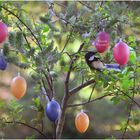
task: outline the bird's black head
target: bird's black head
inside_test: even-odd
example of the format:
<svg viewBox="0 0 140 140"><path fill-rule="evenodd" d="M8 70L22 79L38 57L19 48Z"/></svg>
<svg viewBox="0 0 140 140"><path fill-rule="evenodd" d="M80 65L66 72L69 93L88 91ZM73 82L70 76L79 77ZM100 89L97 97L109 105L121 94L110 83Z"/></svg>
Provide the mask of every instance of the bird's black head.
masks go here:
<svg viewBox="0 0 140 140"><path fill-rule="evenodd" d="M86 62L89 63L93 62L95 58L95 52L90 52L92 51L88 52L85 54L85 56Z"/></svg>

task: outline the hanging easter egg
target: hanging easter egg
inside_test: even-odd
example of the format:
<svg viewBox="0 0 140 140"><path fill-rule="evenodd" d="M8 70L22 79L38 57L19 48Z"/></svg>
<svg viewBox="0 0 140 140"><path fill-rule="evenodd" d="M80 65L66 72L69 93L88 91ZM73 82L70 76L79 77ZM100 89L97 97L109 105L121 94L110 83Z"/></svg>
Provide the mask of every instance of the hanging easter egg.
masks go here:
<svg viewBox="0 0 140 140"><path fill-rule="evenodd" d="M3 71L7 68L7 62L4 57L5 56L0 55L0 70L4 70Z"/></svg>
<svg viewBox="0 0 140 140"><path fill-rule="evenodd" d="M87 132L85 131L88 129L89 125L89 118L87 114L82 111L79 113L78 113L75 119L75 125L77 130L81 133Z"/></svg>
<svg viewBox="0 0 140 140"><path fill-rule="evenodd" d="M100 33L98 34L96 40L95 41L95 45L96 49L99 53L103 53L109 48L110 44L110 39L109 34L103 31L102 32L98 32Z"/></svg>
<svg viewBox="0 0 140 140"><path fill-rule="evenodd" d="M54 122L57 121L61 112L61 109L59 103L53 99L47 104L47 105L45 109L47 117L49 118L49 120Z"/></svg>
<svg viewBox="0 0 140 140"><path fill-rule="evenodd" d="M130 51L128 45L122 41L119 41L115 46L113 49L113 54L114 58L118 64L123 65L124 65L128 62L129 58Z"/></svg>
<svg viewBox="0 0 140 140"><path fill-rule="evenodd" d="M2 22L0 22L0 43L4 42L6 39L8 35L8 28L6 24Z"/></svg>
<svg viewBox="0 0 140 140"><path fill-rule="evenodd" d="M11 84L11 91L14 96L18 99L22 98L25 94L26 93L27 85L26 81L23 77L18 75L17 77L16 75L16 77L12 79Z"/></svg>

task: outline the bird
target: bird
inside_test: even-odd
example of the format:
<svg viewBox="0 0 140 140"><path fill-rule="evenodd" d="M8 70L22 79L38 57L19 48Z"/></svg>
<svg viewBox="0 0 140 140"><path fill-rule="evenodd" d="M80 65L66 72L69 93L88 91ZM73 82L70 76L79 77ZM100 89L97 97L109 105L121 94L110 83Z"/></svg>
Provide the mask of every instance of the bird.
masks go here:
<svg viewBox="0 0 140 140"><path fill-rule="evenodd" d="M87 64L90 68L90 69L94 70L93 69L100 71L103 71L105 69L110 70L121 71L121 66L118 64L106 64L100 60L101 59L95 56L95 55L97 52L90 51L86 53L85 56L85 60Z"/></svg>

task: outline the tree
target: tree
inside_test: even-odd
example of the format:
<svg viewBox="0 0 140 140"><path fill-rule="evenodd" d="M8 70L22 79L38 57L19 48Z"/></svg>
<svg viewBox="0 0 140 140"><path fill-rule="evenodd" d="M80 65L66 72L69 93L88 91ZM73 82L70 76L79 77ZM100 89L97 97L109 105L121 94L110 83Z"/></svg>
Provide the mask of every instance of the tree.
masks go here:
<svg viewBox="0 0 140 140"><path fill-rule="evenodd" d="M140 104L135 99L135 95L139 93L139 83L137 82L139 79L139 55L138 50L139 40L137 40L136 35L127 35L126 30L131 28L133 31L133 25L138 19L134 16L135 12L131 6L134 2L91 2L78 1L76 2L49 2L43 2L48 5L48 13L44 16L40 16L40 21L36 22L29 17L27 12L24 9L20 8L21 2L17 3L11 2L0 2L0 8L1 12L0 16L2 20L15 30L9 33L8 41L3 44L3 52L8 62L12 63L21 68L27 69L31 69L32 73L31 77L36 81L36 89L41 92L44 97L51 101L53 97L58 97L54 85L56 80L63 76L65 79L62 84L64 85L64 92L61 101L61 114L57 123L56 124L56 134L55 138L61 138L62 133L65 121L66 110L71 107L83 106L111 95L111 100L117 105L122 99L128 103L128 118L126 122L122 122L121 127L123 133L122 138L124 138L127 129L134 129L130 123L130 119L132 124L136 122L135 116L132 109L133 103L140 107ZM131 51L129 64L125 67L122 72L108 71L106 70L102 72L90 70L85 62L84 57L86 51L89 50L89 46L91 46L91 42L96 38L97 33L103 29L110 34L111 40L111 49L101 58L107 63L113 62L112 49L117 41L121 38L130 46ZM44 137L48 138L44 132L21 121L22 116L19 116L16 121L13 116L18 116L23 107L15 102L12 102L13 119L5 118L1 118L1 124L10 123L14 123L25 125L40 133ZM77 95L79 91L87 86L91 86L92 91L87 101L77 104L73 103L69 103L71 97ZM37 97L33 99L34 104L33 108L40 114L40 121L44 117L44 106L42 99ZM104 94L92 100L92 95L95 88L103 88L103 92ZM80 40L80 45L73 49L69 44L73 43L76 40ZM55 10L56 5L60 7L60 11ZM66 38L64 46L61 47L64 38ZM5 105L1 102L0 106L2 107ZM71 78L73 74L75 78ZM58 70L57 67L61 67ZM79 77L76 75L82 75Z"/></svg>

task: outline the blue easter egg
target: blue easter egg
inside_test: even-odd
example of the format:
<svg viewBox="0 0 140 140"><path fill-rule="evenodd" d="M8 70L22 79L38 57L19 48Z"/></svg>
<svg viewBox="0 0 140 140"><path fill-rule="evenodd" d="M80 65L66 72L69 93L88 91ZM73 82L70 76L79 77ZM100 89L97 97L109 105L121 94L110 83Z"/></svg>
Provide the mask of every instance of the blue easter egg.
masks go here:
<svg viewBox="0 0 140 140"><path fill-rule="evenodd" d="M7 66L7 62L4 57L5 56L0 56L0 70L5 70Z"/></svg>
<svg viewBox="0 0 140 140"><path fill-rule="evenodd" d="M45 109L47 117L49 118L49 120L54 122L57 121L60 114L61 110L59 103L53 99L47 104L47 105Z"/></svg>

